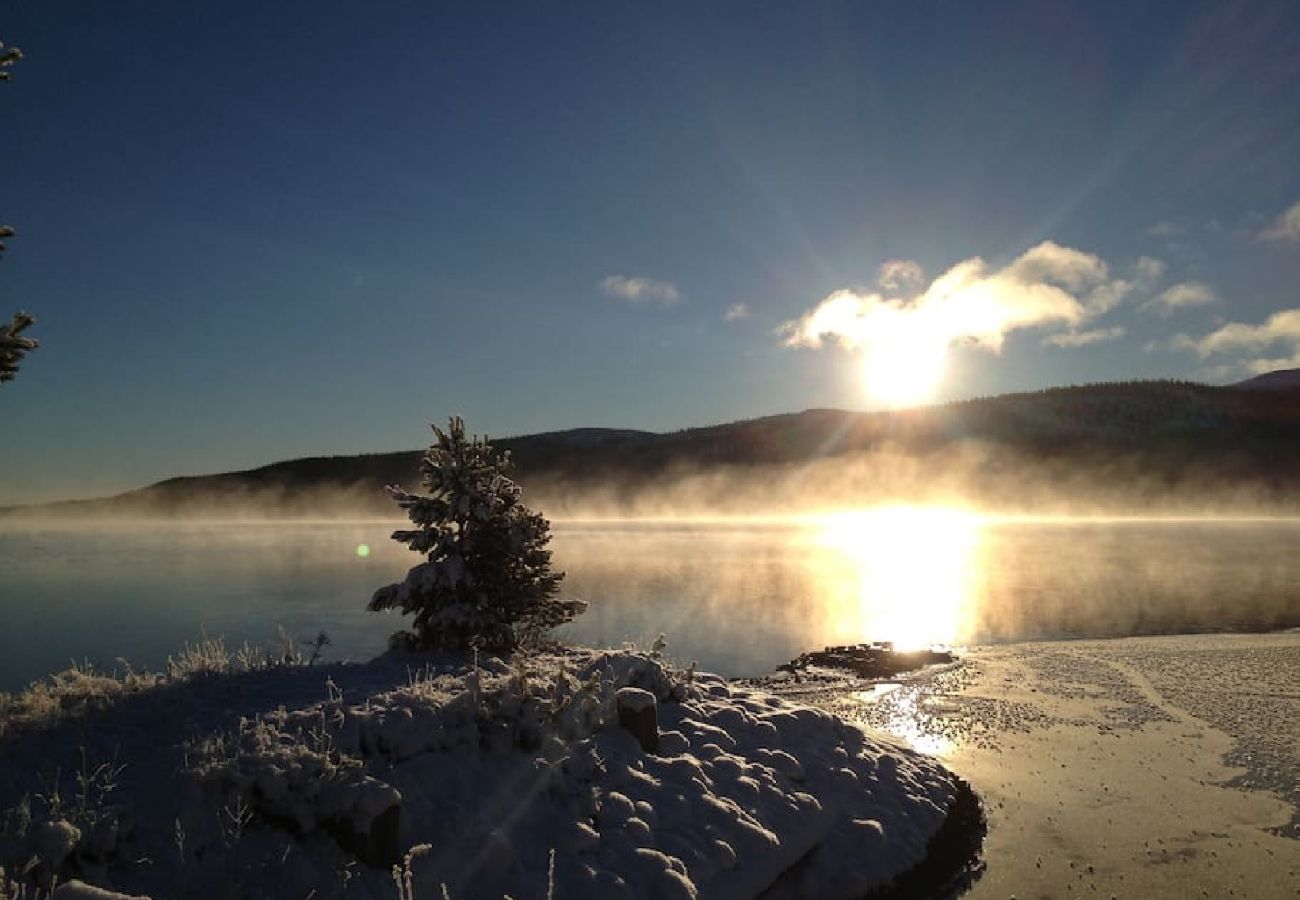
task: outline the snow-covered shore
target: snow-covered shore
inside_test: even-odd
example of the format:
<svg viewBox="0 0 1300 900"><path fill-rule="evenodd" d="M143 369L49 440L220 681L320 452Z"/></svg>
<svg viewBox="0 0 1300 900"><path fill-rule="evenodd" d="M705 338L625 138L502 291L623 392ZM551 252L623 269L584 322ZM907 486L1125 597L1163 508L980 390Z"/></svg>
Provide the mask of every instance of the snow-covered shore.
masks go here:
<svg viewBox="0 0 1300 900"><path fill-rule="evenodd" d="M272 666L244 672L198 670L182 676L110 679L71 673L58 688L5 699L0 719L0 855L9 878L33 887L74 878L123 892L154 897L443 897L592 897L864 897L915 871L952 810L975 801L963 783L931 758L819 711L711 676L675 669L653 653L561 649L508 660L389 655L366 665ZM654 707L659 745L650 753L620 720L620 701L629 709Z"/></svg>

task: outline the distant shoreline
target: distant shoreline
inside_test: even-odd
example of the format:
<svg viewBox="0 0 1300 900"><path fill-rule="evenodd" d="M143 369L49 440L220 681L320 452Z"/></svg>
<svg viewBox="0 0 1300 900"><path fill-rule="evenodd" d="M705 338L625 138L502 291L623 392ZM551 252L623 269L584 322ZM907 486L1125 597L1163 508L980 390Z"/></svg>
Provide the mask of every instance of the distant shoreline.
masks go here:
<svg viewBox="0 0 1300 900"><path fill-rule="evenodd" d="M624 429L584 428L501 439L495 445L511 453L531 502L553 518L754 514L905 503L996 509L1007 515L1197 515L1207 511L1238 515L1300 515L1300 388L1287 381L1280 387L1212 386L1174 381L1122 382L1058 388L886 412L818 409L664 433ZM388 506L385 484L417 485L421 450L291 459L241 471L172 478L108 497L0 506L0 517L35 514L89 516L107 513L166 517L238 513L287 518L381 515Z"/></svg>

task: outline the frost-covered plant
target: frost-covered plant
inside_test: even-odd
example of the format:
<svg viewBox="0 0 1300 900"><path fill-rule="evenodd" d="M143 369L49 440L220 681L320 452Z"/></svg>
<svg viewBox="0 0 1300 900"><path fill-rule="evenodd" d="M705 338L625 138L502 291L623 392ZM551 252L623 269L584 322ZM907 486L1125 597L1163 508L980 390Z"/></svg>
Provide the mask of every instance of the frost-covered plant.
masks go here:
<svg viewBox="0 0 1300 900"><path fill-rule="evenodd" d="M167 675L169 679L177 680L204 674L221 674L231 670L231 660L223 638L210 639L205 637L194 644L184 643L182 651L175 657L169 656L166 663Z"/></svg>
<svg viewBox="0 0 1300 900"><path fill-rule="evenodd" d="M280 667L312 665L318 661L331 641L323 631L306 643L310 656L298 650L291 637L281 629L278 649L273 651L246 643L233 655L228 652L224 639L203 637L193 644L186 642L180 653L168 657L164 673L135 670L126 659L119 657L113 671L99 671L90 662L73 663L68 669L49 675L17 693L0 692L0 738L24 728L49 728L69 717L107 708L125 696L198 677L239 672L254 672Z"/></svg>
<svg viewBox="0 0 1300 900"><path fill-rule="evenodd" d="M124 669L124 674L98 672L90 663L73 663L71 667L32 684L29 688L16 694L0 693L0 738L10 732L29 727L50 727L68 716L77 715L84 711L107 707L125 695L156 687L163 679L158 675L134 671L124 660L118 660Z"/></svg>
<svg viewBox="0 0 1300 900"><path fill-rule="evenodd" d="M414 876L412 865L415 859L428 853L432 850L432 844L423 843L414 846L406 853L401 864L392 866L392 876L398 891L398 900L416 900L416 895L414 889ZM446 889L444 884L442 893L446 895Z"/></svg>
<svg viewBox="0 0 1300 900"><path fill-rule="evenodd" d="M461 650L476 647L501 654L515 649L525 637L565 623L585 609L585 602L556 597L563 573L551 571L549 520L520 503L521 488L507 476L511 468L509 453L496 454L486 437L467 437L462 418L452 417L446 432L434 425L436 440L422 461L422 480L428 494L412 494L397 486L386 488L416 527L395 531L392 537L428 559L410 570L404 580L377 590L368 607L375 611L393 609L414 615L412 635L398 636L418 647Z"/></svg>

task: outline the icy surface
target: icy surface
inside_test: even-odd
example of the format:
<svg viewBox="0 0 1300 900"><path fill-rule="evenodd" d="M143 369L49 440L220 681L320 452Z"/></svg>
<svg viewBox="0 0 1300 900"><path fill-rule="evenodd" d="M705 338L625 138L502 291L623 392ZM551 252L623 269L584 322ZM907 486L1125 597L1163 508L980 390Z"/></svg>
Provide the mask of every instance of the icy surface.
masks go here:
<svg viewBox="0 0 1300 900"><path fill-rule="evenodd" d="M627 652L564 651L512 660L391 655L369 664L285 668L235 675L204 675L117 692L102 704L9 727L0 737L0 810L6 810L0 857L11 877L26 865L30 880L77 877L104 888L156 897L397 896L388 867L363 865L341 845L340 833L366 836L395 805L401 809L395 853L411 850L407 867L417 896L529 898L546 896L554 853L554 895L644 898L859 897L918 863L957 791L956 779L938 764L905 746L821 712L709 676L675 671L653 656ZM617 723L619 693L657 704L660 753L648 754Z"/></svg>
<svg viewBox="0 0 1300 900"><path fill-rule="evenodd" d="M934 755L972 784L984 799L990 827L984 847L986 869L970 897L1148 897L1229 896L1295 900L1300 871L1300 632L1256 635L1197 635L1006 645L971 649L963 665L932 670L888 684L847 686L801 696L871 728L885 730Z"/></svg>

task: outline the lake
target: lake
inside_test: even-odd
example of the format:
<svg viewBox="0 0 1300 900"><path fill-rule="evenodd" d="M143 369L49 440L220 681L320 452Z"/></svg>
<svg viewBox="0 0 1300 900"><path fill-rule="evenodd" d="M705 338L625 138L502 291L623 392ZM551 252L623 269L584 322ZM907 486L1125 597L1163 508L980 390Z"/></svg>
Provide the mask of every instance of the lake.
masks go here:
<svg viewBox="0 0 1300 900"><path fill-rule="evenodd" d="M556 522L552 544L566 593L590 601L590 610L562 632L573 641L611 646L630 640L645 645L664 632L670 656L727 675L761 674L804 651L828 644L888 639L905 646L1199 631L1256 630L1300 626L1300 520L994 520L946 509L882 509L793 521ZM401 577L418 557L387 538L397 521L0 525L0 690L14 690L75 660L111 667L122 657L137 667L159 667L186 641L222 635L230 648L273 641L278 626L301 640L325 630L332 640L326 658L365 659L379 652L403 619L364 610L373 589Z"/></svg>

